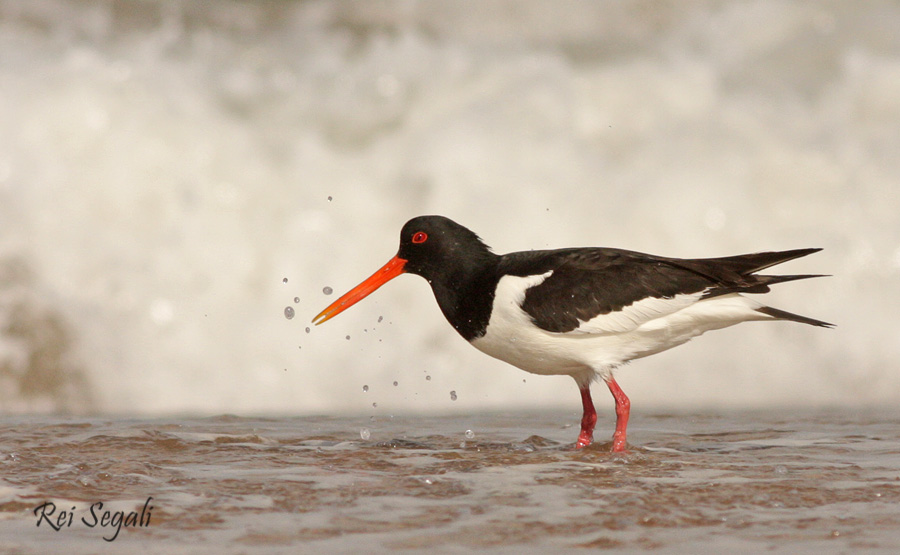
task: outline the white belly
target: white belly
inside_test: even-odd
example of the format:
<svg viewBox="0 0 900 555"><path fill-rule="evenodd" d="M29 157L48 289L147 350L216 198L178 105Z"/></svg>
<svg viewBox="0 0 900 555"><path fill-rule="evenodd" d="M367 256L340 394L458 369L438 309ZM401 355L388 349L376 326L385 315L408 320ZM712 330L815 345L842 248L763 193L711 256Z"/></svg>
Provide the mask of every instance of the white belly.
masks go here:
<svg viewBox="0 0 900 555"><path fill-rule="evenodd" d="M570 374L581 384L589 383L596 377L608 377L615 367L627 361L660 352L684 343L707 331L725 327L749 320L763 320L771 318L754 310L761 304L735 293L701 300L701 293L673 298L668 310L659 305L667 300L652 299L635 303L619 314L599 316L590 322L585 322L576 330L562 334L539 329L521 308L526 289L540 283L549 276L549 272L543 275L525 277L505 276L499 281L486 334L472 341L473 346L485 353L532 373L545 375ZM631 314L630 326L623 323L623 317Z"/></svg>

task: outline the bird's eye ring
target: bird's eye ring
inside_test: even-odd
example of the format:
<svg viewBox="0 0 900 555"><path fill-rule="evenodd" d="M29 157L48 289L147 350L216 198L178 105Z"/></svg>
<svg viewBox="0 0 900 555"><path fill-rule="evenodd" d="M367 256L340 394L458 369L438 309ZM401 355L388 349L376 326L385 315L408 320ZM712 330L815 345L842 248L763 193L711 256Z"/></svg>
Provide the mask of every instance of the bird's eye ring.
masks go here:
<svg viewBox="0 0 900 555"><path fill-rule="evenodd" d="M426 241L428 237L426 233L421 231L415 233L412 238L412 243L416 244L420 244L425 242Z"/></svg>

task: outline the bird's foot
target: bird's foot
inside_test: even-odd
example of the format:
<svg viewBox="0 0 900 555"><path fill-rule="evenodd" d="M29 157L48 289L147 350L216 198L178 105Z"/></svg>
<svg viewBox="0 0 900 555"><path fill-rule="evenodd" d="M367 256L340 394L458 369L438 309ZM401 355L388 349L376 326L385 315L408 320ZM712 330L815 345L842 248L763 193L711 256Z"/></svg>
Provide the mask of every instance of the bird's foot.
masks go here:
<svg viewBox="0 0 900 555"><path fill-rule="evenodd" d="M613 435L611 451L615 453L622 452L626 452L627 443L626 442L626 437L624 433L621 434L617 432Z"/></svg>
<svg viewBox="0 0 900 555"><path fill-rule="evenodd" d="M593 442L592 433L586 432L582 430L575 444L575 449L578 450L582 449L590 445Z"/></svg>

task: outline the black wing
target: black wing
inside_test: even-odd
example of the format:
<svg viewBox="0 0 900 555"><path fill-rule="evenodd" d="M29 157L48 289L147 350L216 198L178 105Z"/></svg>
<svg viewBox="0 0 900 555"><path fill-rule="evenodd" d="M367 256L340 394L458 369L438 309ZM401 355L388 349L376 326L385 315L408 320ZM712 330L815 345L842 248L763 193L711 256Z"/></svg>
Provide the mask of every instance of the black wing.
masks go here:
<svg viewBox="0 0 900 555"><path fill-rule="evenodd" d="M522 307L538 327L553 332L583 331L587 333L615 332L633 328L643 322L681 309L703 298L734 292L767 293L769 284L815 276L761 276L752 273L773 265L814 252L820 249L805 249L775 253L759 253L712 259L674 259L617 249L601 248L577 248L552 251L534 251L505 255L503 262L506 272L515 275L532 275L553 272L546 280L526 291ZM622 313L622 309L642 300L649 300L637 311ZM603 315L609 315L580 330L581 325Z"/></svg>

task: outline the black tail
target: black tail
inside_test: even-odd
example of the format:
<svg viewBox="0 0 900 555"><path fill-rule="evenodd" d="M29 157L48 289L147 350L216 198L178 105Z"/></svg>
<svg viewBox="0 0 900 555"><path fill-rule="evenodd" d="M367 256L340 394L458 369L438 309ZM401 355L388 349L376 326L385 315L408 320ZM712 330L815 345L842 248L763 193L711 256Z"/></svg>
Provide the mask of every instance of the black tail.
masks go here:
<svg viewBox="0 0 900 555"><path fill-rule="evenodd" d="M715 281L717 285L707 290L704 297L712 297L730 293L744 293L757 294L769 292L769 285L791 281L826 276L817 274L787 275L757 275L756 272L784 262L820 251L819 247L776 252L764 252L719 258L678 261L684 266ZM777 319L793 321L821 327L835 327L832 324L765 306L756 310Z"/></svg>
<svg viewBox="0 0 900 555"><path fill-rule="evenodd" d="M802 316L770 307L765 306L757 309L756 311L780 320L786 320L793 321L826 328L832 328L836 325L829 323Z"/></svg>
<svg viewBox="0 0 900 555"><path fill-rule="evenodd" d="M830 276L823 274L804 274L802 275L752 275L747 277L753 278L753 284L746 286L739 286L732 292L755 293L765 293L769 291L769 286L774 284L804 279Z"/></svg>
<svg viewBox="0 0 900 555"><path fill-rule="evenodd" d="M770 267L779 264L817 252L821 251L821 248L806 248L786 251L754 253L706 260L715 261L719 264L726 267L740 275L748 275Z"/></svg>

